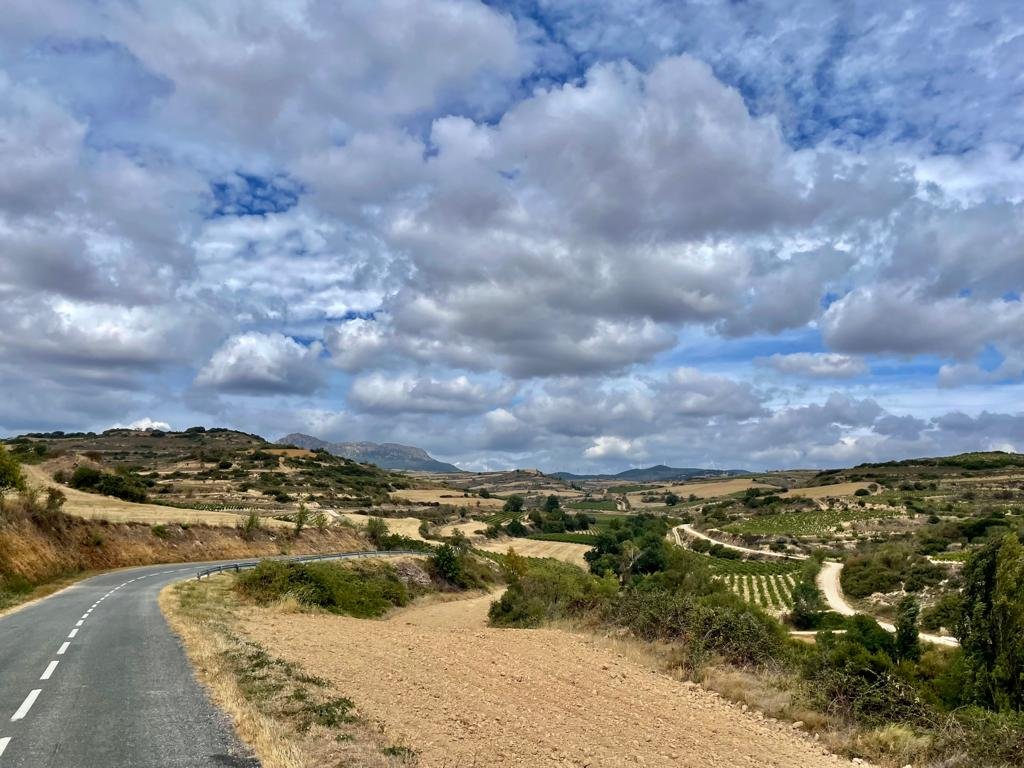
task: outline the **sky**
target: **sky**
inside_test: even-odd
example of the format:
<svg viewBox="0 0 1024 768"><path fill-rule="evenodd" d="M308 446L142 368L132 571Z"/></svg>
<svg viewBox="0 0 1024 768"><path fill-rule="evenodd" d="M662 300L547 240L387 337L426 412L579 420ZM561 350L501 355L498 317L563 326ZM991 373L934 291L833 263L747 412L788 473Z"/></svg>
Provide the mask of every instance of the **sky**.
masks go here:
<svg viewBox="0 0 1024 768"><path fill-rule="evenodd" d="M327 439L406 442L472 470L519 467L592 472L655 464L752 469L818 467L974 450L1024 450L1024 6L1017 2L671 1L257 0L6 0L0 24L0 434L153 425L232 427L274 438L299 430Z"/></svg>

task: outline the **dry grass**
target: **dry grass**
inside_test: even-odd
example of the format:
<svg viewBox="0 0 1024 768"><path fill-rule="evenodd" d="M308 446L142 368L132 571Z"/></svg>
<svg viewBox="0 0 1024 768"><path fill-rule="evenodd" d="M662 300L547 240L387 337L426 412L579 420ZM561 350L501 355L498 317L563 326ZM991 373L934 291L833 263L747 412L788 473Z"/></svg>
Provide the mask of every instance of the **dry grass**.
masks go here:
<svg viewBox="0 0 1024 768"><path fill-rule="evenodd" d="M418 532L422 521L417 518L408 517L400 518L382 518L387 525L390 532L421 541L425 540ZM361 528L365 528L369 519L375 516L353 513L341 513L340 518Z"/></svg>
<svg viewBox="0 0 1024 768"><path fill-rule="evenodd" d="M663 502L659 500L655 502L646 503L641 500L643 496L650 493L657 494L663 494L670 491L685 499L692 494L701 499L712 498L745 491L751 488L759 488L770 489L774 487L748 479L732 479L728 480L676 484L668 487L656 486L651 486L650 491L631 492L627 495L632 506L641 508L647 506L663 506Z"/></svg>
<svg viewBox="0 0 1024 768"><path fill-rule="evenodd" d="M553 542L519 538L513 540L485 540L474 544L478 549L503 554L513 548L518 554L529 557L557 559L584 568L588 567L583 555L592 548L585 545L565 542Z"/></svg>
<svg viewBox="0 0 1024 768"><path fill-rule="evenodd" d="M247 515L228 512L182 509L152 504L128 502L112 497L89 493L61 486L67 498L63 508L66 513L92 520L108 520L112 522L140 522L150 524L202 524L226 526L233 526L243 521ZM23 464L22 468L30 486L41 488L56 485L52 478L37 466ZM265 517L261 522L271 527L290 527L289 523Z"/></svg>
<svg viewBox="0 0 1024 768"><path fill-rule="evenodd" d="M865 482L849 482L827 485L792 489L780 495L782 497L799 497L813 499L829 497L852 496L858 490L867 488L873 483Z"/></svg>
<svg viewBox="0 0 1024 768"><path fill-rule="evenodd" d="M493 498L481 498L473 496L467 497L462 495L461 491L450 489L409 489L391 492L390 496L394 502L412 504L437 503L460 507L487 509L501 509L505 504L504 500Z"/></svg>
<svg viewBox="0 0 1024 768"><path fill-rule="evenodd" d="M274 449L263 449L264 453L281 456L301 458L314 458L317 454L311 450L298 448L276 448Z"/></svg>
<svg viewBox="0 0 1024 768"><path fill-rule="evenodd" d="M225 575L200 583L192 581L166 587L159 596L160 606L173 630L181 637L200 681L206 686L217 706L229 715L241 740L253 750L264 768L316 768L329 765L348 766L352 768L390 768L417 764L414 751L382 743L376 728L352 708L351 702L330 687L329 682L268 654L263 647L236 633L236 618L247 610L239 605L230 589L233 579ZM284 605L275 612L288 612Z"/></svg>

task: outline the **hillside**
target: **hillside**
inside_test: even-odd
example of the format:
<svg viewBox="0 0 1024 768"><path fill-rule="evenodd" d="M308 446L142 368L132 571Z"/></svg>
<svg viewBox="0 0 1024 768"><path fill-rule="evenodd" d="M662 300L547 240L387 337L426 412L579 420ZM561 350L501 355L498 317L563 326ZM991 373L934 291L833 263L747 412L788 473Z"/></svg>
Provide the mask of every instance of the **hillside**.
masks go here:
<svg viewBox="0 0 1024 768"><path fill-rule="evenodd" d="M651 467L630 469L614 474L577 474L566 472L556 472L551 475L567 481L590 481L594 480L609 481L650 482L683 481L703 477L722 477L749 474L746 470L721 470L698 468L676 468L663 465L656 465Z"/></svg>
<svg viewBox="0 0 1024 768"><path fill-rule="evenodd" d="M352 442L330 442L302 433L293 433L276 440L277 445L289 445L312 450L322 449L333 455L342 457L356 462L373 464L384 469L446 473L457 473L463 471L455 465L436 460L421 448L394 443Z"/></svg>
<svg viewBox="0 0 1024 768"><path fill-rule="evenodd" d="M255 435L225 429L194 427L183 432L114 429L99 433L32 433L6 441L9 449L25 464L34 464L34 475L94 494L98 499L115 496L126 501L185 508L274 516L293 513L301 499L310 509L366 506L387 501L391 492L412 486L409 478L323 452L281 448Z"/></svg>

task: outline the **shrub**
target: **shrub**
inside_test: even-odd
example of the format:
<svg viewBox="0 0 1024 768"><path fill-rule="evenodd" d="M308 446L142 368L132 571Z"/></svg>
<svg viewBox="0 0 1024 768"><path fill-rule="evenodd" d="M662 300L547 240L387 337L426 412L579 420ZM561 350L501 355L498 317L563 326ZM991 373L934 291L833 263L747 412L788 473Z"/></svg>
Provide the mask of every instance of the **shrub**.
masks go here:
<svg viewBox="0 0 1024 768"><path fill-rule="evenodd" d="M235 589L246 597L260 604L267 604L289 597L296 599L301 605L318 607L331 612L365 618L378 617L392 607L407 604L410 598L407 588L390 565L378 564L293 563L264 560L254 569L242 572L237 579Z"/></svg>

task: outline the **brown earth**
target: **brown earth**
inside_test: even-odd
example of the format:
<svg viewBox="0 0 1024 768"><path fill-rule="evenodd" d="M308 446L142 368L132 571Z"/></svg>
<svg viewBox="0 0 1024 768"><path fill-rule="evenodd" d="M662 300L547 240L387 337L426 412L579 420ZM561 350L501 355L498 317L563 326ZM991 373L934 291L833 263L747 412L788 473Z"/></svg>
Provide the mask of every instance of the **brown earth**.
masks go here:
<svg viewBox="0 0 1024 768"><path fill-rule="evenodd" d="M554 542L522 538L497 540L485 540L473 542L475 547L482 550L502 554L506 553L509 549L513 549L519 554L527 557L546 558L552 558L587 568L587 564L583 555L592 548L585 545L566 542Z"/></svg>
<svg viewBox="0 0 1024 768"><path fill-rule="evenodd" d="M406 489L389 493L393 501L400 503L420 504L427 503L437 503L483 510L500 510L506 502L496 498L482 498L474 496L465 497L460 492L449 489Z"/></svg>
<svg viewBox="0 0 1024 768"><path fill-rule="evenodd" d="M339 693L353 698L363 715L377 721L386 739L415 748L422 768L614 766L775 766L779 768L850 765L785 725L741 710L706 690L651 670L587 636L556 630L518 630L486 628L483 621L490 597L409 608L379 622L327 615L285 614L271 610L254 611L245 621L244 630L274 655L299 664L309 672L328 678Z"/></svg>
<svg viewBox="0 0 1024 768"><path fill-rule="evenodd" d="M0 517L0 590L4 587L5 580L16 577L35 585L70 573L160 563L185 562L323 552L353 551L367 548L367 543L350 529L338 527L322 531L307 528L297 540L279 531L256 530L246 539L236 527L196 525L185 528L169 524L158 529L146 524L101 522L58 513L43 523L36 523L15 511L12 501L7 500L5 516Z"/></svg>

